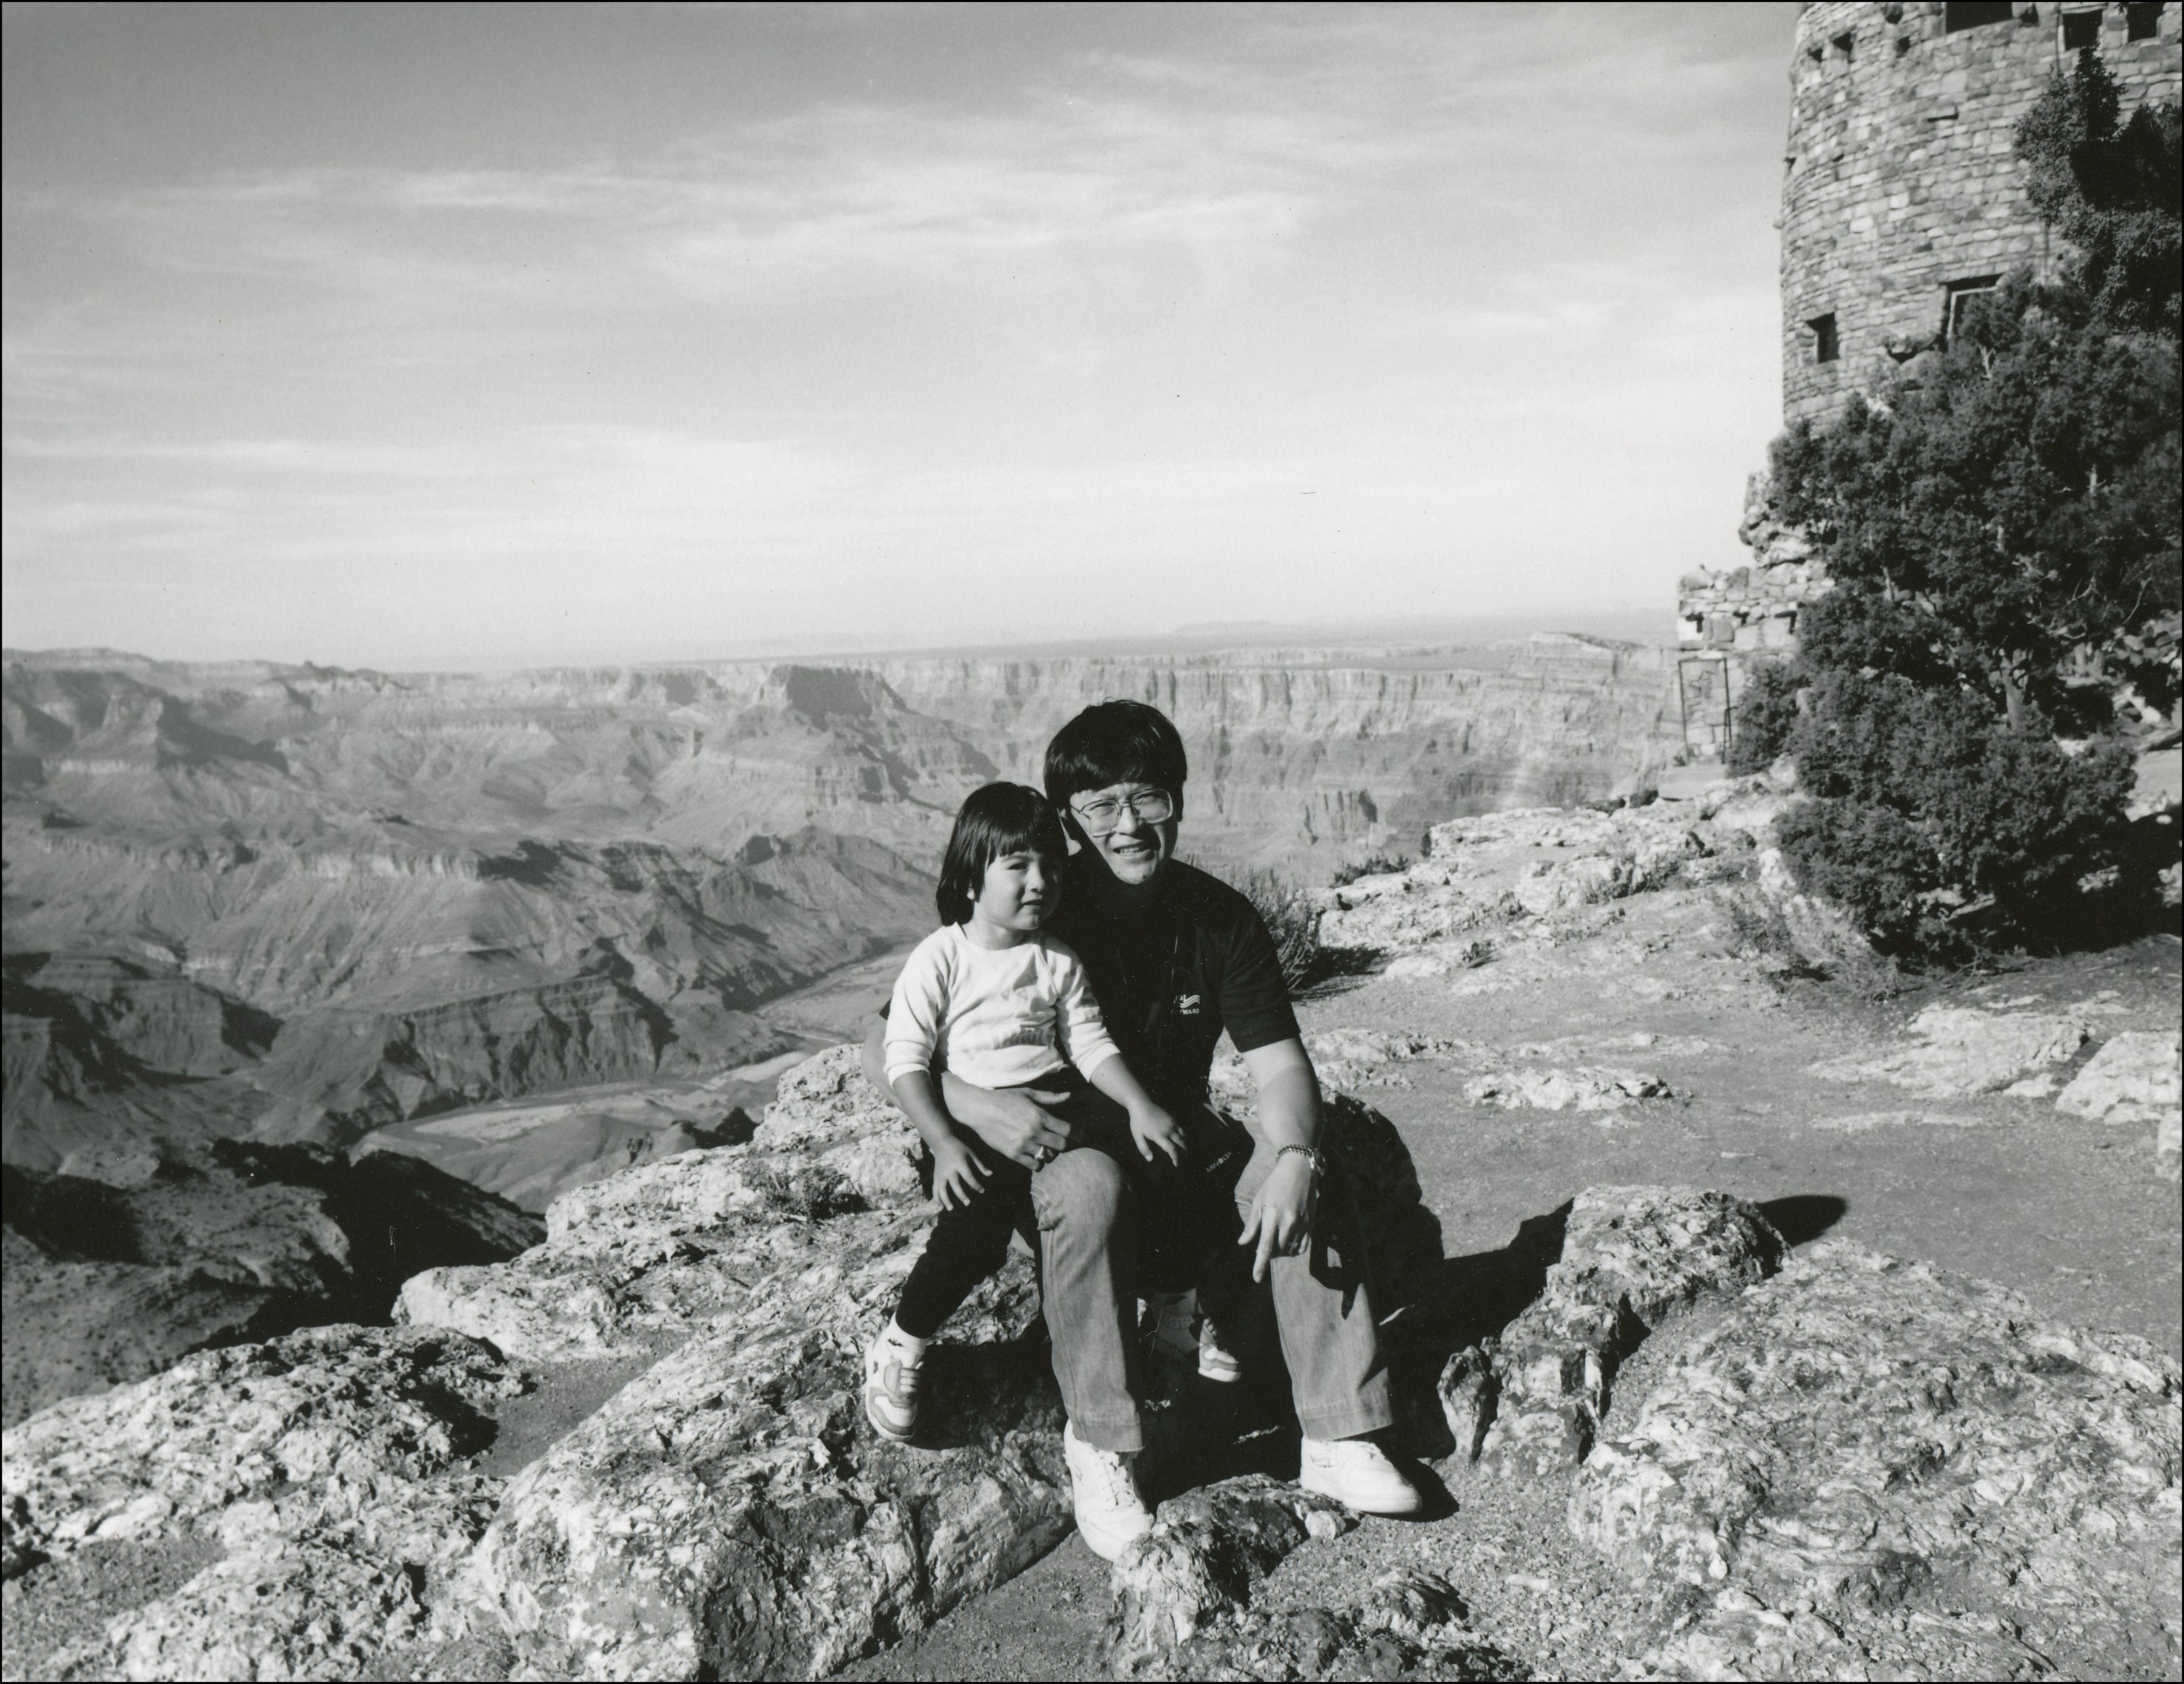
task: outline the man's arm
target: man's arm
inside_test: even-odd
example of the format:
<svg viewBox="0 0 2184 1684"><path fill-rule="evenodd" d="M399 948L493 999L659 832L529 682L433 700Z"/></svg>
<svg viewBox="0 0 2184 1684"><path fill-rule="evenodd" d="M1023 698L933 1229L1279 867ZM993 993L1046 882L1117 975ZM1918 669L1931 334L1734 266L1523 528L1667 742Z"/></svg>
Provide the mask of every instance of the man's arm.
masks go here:
<svg viewBox="0 0 2184 1684"><path fill-rule="evenodd" d="M1274 1168L1256 1196L1239 1243L1256 1246L1253 1280L1264 1280L1270 1257L1295 1255L1309 1241L1316 1179L1312 1160L1302 1152L1280 1152L1286 1146L1316 1150L1321 1132L1319 1089L1315 1071L1300 1039L1290 1038L1242 1052L1241 1056L1256 1089L1260 1130L1278 1154Z"/></svg>
<svg viewBox="0 0 2184 1684"><path fill-rule="evenodd" d="M941 1103L950 1119L1000 1156L1031 1170L1072 1145L1071 1125L1043 1107L1064 1102L1067 1093L1022 1089L995 1091L973 1085L947 1072L937 1079ZM862 1073L883 1096L896 1096L885 1072L886 1016L875 1016L861 1051Z"/></svg>

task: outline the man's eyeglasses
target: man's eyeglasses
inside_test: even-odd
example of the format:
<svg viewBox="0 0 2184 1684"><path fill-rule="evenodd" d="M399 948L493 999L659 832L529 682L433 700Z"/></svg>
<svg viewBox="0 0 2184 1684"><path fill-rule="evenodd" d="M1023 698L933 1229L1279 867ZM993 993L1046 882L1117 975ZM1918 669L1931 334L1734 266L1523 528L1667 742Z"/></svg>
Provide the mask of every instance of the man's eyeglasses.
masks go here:
<svg viewBox="0 0 2184 1684"><path fill-rule="evenodd" d="M1150 788L1122 799L1103 796L1080 805L1072 803L1072 810L1089 834L1101 837L1117 829L1125 806L1141 822L1158 825L1173 817L1175 802L1170 791Z"/></svg>

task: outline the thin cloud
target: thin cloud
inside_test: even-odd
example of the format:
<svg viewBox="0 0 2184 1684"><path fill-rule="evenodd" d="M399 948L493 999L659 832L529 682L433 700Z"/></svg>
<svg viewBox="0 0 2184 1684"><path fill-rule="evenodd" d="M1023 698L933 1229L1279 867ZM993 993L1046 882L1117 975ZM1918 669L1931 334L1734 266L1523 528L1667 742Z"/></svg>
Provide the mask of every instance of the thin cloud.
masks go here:
<svg viewBox="0 0 2184 1684"><path fill-rule="evenodd" d="M419 635L443 651L473 626L497 648L787 635L948 643L973 627L1045 637L1076 627L1340 612L1668 590L1680 569L1730 546L1739 482L1774 422L1773 175L1780 54L1711 42L1703 10L1307 7L1131 15L1131 50L1102 45L1100 14L1024 12L1019 22L1075 36L1003 76L930 53L914 78L705 106L627 142L651 93L641 70L604 70L568 133L403 158L294 148L217 168L9 177L3 460L10 633L206 653L360 650L384 662ZM727 14L745 51L819 25Z"/></svg>

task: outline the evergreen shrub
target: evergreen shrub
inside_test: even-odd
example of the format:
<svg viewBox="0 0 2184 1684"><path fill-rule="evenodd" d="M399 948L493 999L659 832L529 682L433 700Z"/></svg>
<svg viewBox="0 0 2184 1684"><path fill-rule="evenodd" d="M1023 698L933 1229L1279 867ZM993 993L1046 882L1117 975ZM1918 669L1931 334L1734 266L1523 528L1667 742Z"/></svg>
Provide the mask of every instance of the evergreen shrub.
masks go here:
<svg viewBox="0 0 2184 1684"><path fill-rule="evenodd" d="M2020 273L1970 310L1952 338L1912 360L1886 390L1852 399L1832 423L1794 423L1769 452L1775 513L1811 536L1835 583L1802 614L1796 661L1755 670L1738 708L1731 769L1756 770L1787 751L1808 796L1778 827L1798 883L1849 908L1886 951L1952 959L1984 946L2059 944L2101 934L2151 886L2124 812L2133 782L2130 733L2177 709L2184 463L2180 463L2178 119L2176 107L2149 108L2121 122L2115 83L2089 49L2020 124L2016 141L2040 211L2075 247L2061 285L2041 286Z"/></svg>

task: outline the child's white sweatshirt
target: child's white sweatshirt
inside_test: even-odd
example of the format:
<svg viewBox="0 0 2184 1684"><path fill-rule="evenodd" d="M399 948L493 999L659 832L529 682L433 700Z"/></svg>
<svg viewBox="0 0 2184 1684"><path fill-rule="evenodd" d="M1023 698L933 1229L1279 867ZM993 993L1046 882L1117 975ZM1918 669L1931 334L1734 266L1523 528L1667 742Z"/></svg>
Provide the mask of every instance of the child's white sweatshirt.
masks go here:
<svg viewBox="0 0 2184 1684"><path fill-rule="evenodd" d="M1011 949L987 950L972 944L959 924L937 929L911 952L896 984L889 1013L885 1044L886 1073L890 1082L910 1071L939 1068L982 1088L1023 1085L1052 1075L1071 1062L1085 1076L1118 1051L1105 1028L1080 958L1066 943L1040 932Z"/></svg>

